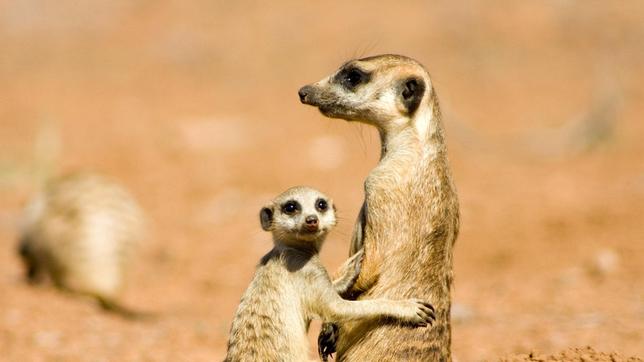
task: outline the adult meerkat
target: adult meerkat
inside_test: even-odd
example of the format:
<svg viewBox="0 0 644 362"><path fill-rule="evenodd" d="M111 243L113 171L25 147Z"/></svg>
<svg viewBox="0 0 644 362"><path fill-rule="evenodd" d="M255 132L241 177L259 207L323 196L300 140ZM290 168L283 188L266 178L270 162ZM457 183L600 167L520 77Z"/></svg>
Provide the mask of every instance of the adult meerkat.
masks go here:
<svg viewBox="0 0 644 362"><path fill-rule="evenodd" d="M102 307L128 317L143 316L117 303L117 297L123 286L126 273L136 247L144 233L144 219L142 211L132 196L123 187L95 174L75 173L50 181L36 198L29 203L25 211L18 249L25 265L28 280L35 283L47 277L61 289L95 297Z"/></svg>
<svg viewBox="0 0 644 362"><path fill-rule="evenodd" d="M408 361L449 361L451 340L450 319L450 289L453 277L452 264L452 251L459 229L459 211L457 197L449 169L438 100L428 73L418 61L399 55L380 55L347 62L334 73L321 81L301 88L299 94L302 103L317 107L326 116L365 123L378 128L382 144L380 161L367 177L365 184L365 200L356 224L351 244L351 255L364 246L364 258L356 283L348 295L358 293L358 300L415 295L431 300L437 311L437 320L433 328L415 329L403 329L393 325L383 325L365 320L341 326L337 349L338 361L365 361L374 359ZM322 346L322 351L332 352L335 346Z"/></svg>
<svg viewBox="0 0 644 362"><path fill-rule="evenodd" d="M336 224L335 207L329 198L315 189L300 186L288 189L260 211L260 221L263 229L273 233L274 248L262 258L252 281L242 298L235 315L231 328L226 361L265 361L298 362L308 360L309 355L307 333L310 321L314 318L332 322L345 322L355 320L370 320L389 317L417 326L424 326L432 322L434 317L433 307L428 303L414 299L402 300L391 300L383 299L364 301L347 301L338 295L350 288L356 278L356 264L360 263L361 252L357 253L343 265L343 278L332 282L320 261L318 254L328 232Z"/></svg>

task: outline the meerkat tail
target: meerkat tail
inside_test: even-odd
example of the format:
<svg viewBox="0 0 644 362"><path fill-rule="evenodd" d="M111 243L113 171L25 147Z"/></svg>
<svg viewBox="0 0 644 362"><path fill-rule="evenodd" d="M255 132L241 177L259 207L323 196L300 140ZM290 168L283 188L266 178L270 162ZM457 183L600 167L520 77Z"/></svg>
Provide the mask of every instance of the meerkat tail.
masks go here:
<svg viewBox="0 0 644 362"><path fill-rule="evenodd" d="M136 320L147 321L154 320L158 318L157 314L152 312L142 311L135 310L120 303L109 299L101 297L97 297L97 300L102 309L129 320Z"/></svg>

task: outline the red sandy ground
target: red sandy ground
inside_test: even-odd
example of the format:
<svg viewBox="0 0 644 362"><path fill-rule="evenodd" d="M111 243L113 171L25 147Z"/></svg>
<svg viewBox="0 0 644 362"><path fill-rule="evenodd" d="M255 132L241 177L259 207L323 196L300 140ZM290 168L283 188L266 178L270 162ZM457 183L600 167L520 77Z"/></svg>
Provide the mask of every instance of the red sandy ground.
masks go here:
<svg viewBox="0 0 644 362"><path fill-rule="evenodd" d="M421 1L376 3L367 0L348 3L288 1L278 3L190 1L63 1L0 1L0 359L12 361L202 361L223 359L231 316L259 258L270 248L269 235L260 230L256 214L263 203L289 186L308 183L334 196L342 219L323 249L323 261L333 270L346 257L350 231L362 199L362 181L378 160L378 138L371 128L322 117L313 109L300 105L296 93L298 87L323 77L349 57L386 52L402 53L421 60L431 72L444 109L451 163L461 202L462 226L455 252L453 351L456 361L560 361L612 360L644 355L644 121L644 46L644 8L639 1L600 2L476 1L448 5ZM14 250L19 212L42 175L88 168L121 180L140 200L149 215L151 229L123 299L129 305L162 314L158 322L129 322L100 311L93 303L48 289L25 286ZM574 132L576 121L610 125L590 133ZM602 353L584 349L556 352L588 344ZM555 357L523 357L535 350Z"/></svg>
<svg viewBox="0 0 644 362"><path fill-rule="evenodd" d="M642 359L634 357L626 358L621 357L619 354L614 352L610 353L597 352L591 347L587 346L583 348L571 348L554 355L543 355L533 352L526 355L518 355L501 359L504 362L522 362L526 361L543 362L584 362L589 361L606 362L629 361L642 361Z"/></svg>

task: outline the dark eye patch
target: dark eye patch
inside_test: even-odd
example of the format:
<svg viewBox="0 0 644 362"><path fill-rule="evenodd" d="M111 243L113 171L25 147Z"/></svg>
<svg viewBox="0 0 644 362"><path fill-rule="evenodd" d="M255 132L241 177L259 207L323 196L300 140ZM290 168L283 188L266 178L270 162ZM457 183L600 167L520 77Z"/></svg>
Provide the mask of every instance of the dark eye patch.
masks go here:
<svg viewBox="0 0 644 362"><path fill-rule="evenodd" d="M350 90L354 89L361 84L368 83L370 79L370 73L367 73L356 67L347 67L339 72L334 80L346 88Z"/></svg>
<svg viewBox="0 0 644 362"><path fill-rule="evenodd" d="M324 211L328 210L328 202L324 199L321 198L317 200L315 206L317 210L321 212L326 212Z"/></svg>
<svg viewBox="0 0 644 362"><path fill-rule="evenodd" d="M301 210L301 206L297 201L291 200L286 202L281 206L281 208L282 212L289 215L295 214L297 212Z"/></svg>

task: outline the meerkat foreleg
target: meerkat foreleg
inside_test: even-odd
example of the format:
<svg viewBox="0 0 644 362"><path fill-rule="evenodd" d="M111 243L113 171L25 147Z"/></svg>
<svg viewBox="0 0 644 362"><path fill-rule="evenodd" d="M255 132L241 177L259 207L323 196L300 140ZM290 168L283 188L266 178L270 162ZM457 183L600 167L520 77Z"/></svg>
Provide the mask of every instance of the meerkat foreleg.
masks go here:
<svg viewBox="0 0 644 362"><path fill-rule="evenodd" d="M408 323L415 326L425 326L432 323L435 319L434 308L430 303L415 299L399 300L379 299L355 301L346 300L341 298L332 287L326 289L320 297L317 304L317 312L324 321L335 323L341 323L366 319L376 319L390 317L404 323Z"/></svg>
<svg viewBox="0 0 644 362"><path fill-rule="evenodd" d="M333 287L338 295L345 297L351 288L352 288L360 273L361 265L364 253L364 249L360 249L349 258L345 262L336 273L337 277L333 282Z"/></svg>
<svg viewBox="0 0 644 362"><path fill-rule="evenodd" d="M359 214L355 224L350 245L350 255L353 255L363 248L364 236L364 227L366 223L366 218L367 206L365 201L363 204L359 212Z"/></svg>
<svg viewBox="0 0 644 362"><path fill-rule="evenodd" d="M368 208L366 201L361 208L360 212L355 224L350 245L350 255L353 255L362 249L364 255L360 264L360 270L358 276L352 285L342 296L346 298L355 299L361 294L371 288L378 280L380 272L381 256L376 247L376 243L371 243L365 246L365 234L364 229L367 222Z"/></svg>

